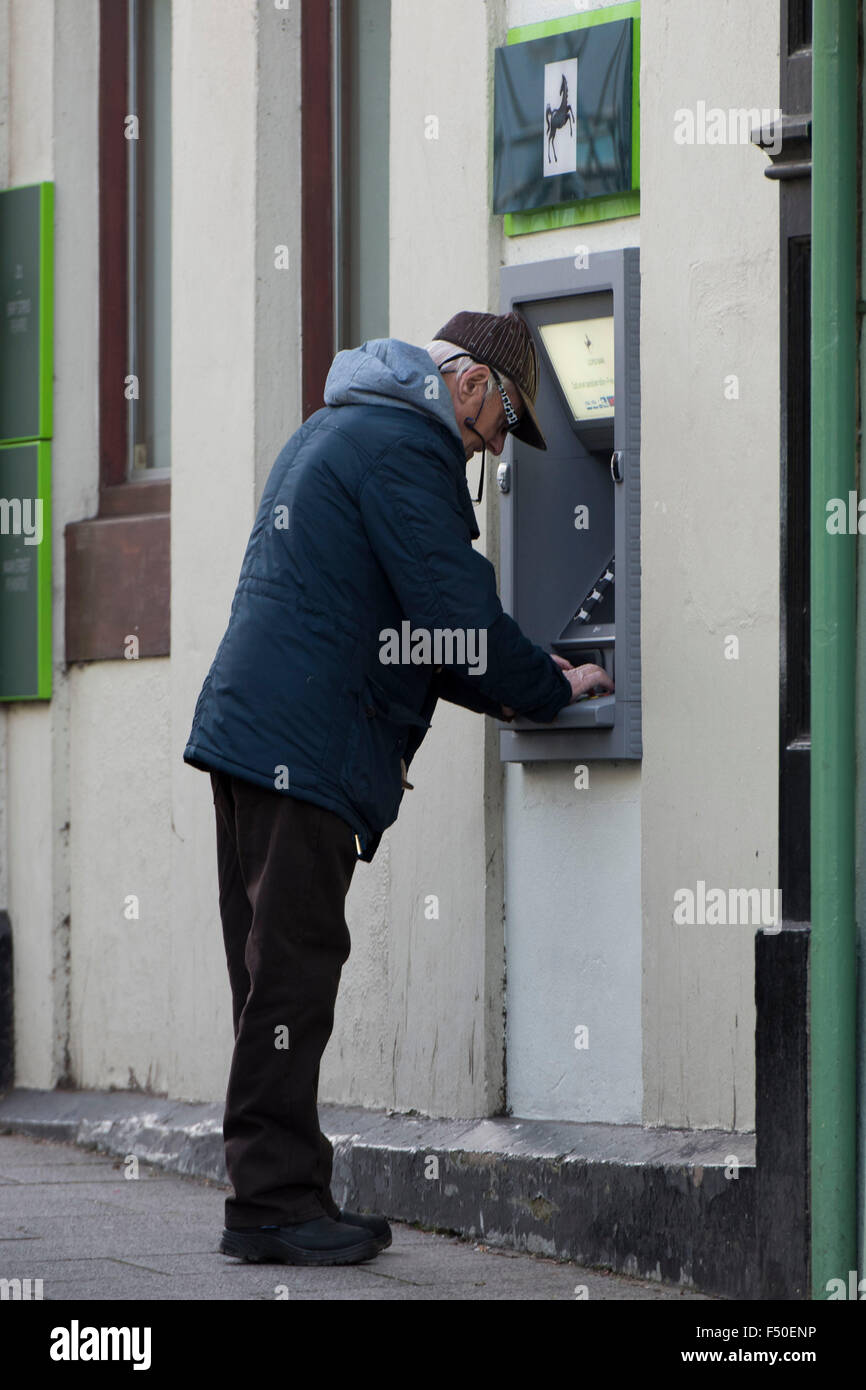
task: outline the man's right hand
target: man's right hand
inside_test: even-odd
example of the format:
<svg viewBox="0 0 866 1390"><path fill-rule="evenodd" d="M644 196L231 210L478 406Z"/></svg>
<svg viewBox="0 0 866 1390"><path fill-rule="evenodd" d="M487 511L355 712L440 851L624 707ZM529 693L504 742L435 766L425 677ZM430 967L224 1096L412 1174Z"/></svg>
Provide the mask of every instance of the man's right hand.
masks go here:
<svg viewBox="0 0 866 1390"><path fill-rule="evenodd" d="M572 702L581 696L593 693L611 693L614 689L614 682L603 668L594 664L585 664L580 666L563 669L563 674L569 682L572 688Z"/></svg>
<svg viewBox="0 0 866 1390"><path fill-rule="evenodd" d="M600 693L611 693L614 689L614 683L604 669L594 664L584 664L576 668L557 654L549 653L556 664L569 681L572 688L571 704L580 696L593 692L597 687ZM516 712L508 706L502 706L503 719L510 721Z"/></svg>

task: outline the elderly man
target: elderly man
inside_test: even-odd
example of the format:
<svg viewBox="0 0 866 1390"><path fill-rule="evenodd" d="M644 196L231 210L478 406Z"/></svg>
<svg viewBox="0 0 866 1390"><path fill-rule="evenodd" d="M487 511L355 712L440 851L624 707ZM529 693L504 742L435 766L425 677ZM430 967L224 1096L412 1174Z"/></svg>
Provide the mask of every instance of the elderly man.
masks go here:
<svg viewBox="0 0 866 1390"><path fill-rule="evenodd" d="M355 1263L372 1258L392 1241L386 1219L339 1209L331 1196L332 1147L318 1124L317 1093L321 1057L330 1035L341 970L351 950L344 905L357 860L372 861L384 831L396 818L411 763L441 698L500 719L517 714L548 723L577 696L613 685L597 665L574 668L531 642L501 607L492 564L471 546L479 534L465 475L466 463L479 448L500 454L509 430L535 448L546 448L535 412L538 366L534 343L522 317L462 312L449 321L425 349L389 338L337 354L326 381L324 403L285 444L271 471L247 547L227 628L199 696L183 760L210 773L216 816L220 911L232 994L235 1041L224 1115L225 1157L234 1195L226 1201L221 1251L244 1260L308 1265Z"/></svg>

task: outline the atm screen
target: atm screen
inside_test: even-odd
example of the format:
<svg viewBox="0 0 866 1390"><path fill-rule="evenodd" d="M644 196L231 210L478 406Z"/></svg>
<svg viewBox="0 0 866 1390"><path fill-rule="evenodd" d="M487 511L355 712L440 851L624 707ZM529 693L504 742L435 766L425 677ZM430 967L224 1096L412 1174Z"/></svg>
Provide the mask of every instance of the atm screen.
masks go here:
<svg viewBox="0 0 866 1390"><path fill-rule="evenodd" d="M539 325L539 333L562 392L577 426L614 418L614 320L612 314L603 317Z"/></svg>

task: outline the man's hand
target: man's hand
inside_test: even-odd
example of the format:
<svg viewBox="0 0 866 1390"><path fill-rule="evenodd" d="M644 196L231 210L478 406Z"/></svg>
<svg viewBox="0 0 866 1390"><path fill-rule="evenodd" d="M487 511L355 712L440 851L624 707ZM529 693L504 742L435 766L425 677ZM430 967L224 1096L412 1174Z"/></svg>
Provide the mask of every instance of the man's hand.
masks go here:
<svg viewBox="0 0 866 1390"><path fill-rule="evenodd" d="M572 688L572 702L583 695L594 693L611 693L614 689L614 683L602 667L594 664L586 664L576 667L562 668Z"/></svg>
<svg viewBox="0 0 866 1390"><path fill-rule="evenodd" d="M614 689L614 683L604 669L594 664L586 664L576 667L556 653L549 653L554 663L562 669L572 688L572 702L579 697L598 688L601 693L611 693ZM502 714L504 719L510 721L515 716L515 711L509 707L502 705Z"/></svg>
<svg viewBox="0 0 866 1390"><path fill-rule="evenodd" d="M597 665L587 664L576 667L556 653L550 653L552 660L562 669L572 686L572 701L579 696L597 688L600 693L611 693L614 689L614 683L604 670Z"/></svg>

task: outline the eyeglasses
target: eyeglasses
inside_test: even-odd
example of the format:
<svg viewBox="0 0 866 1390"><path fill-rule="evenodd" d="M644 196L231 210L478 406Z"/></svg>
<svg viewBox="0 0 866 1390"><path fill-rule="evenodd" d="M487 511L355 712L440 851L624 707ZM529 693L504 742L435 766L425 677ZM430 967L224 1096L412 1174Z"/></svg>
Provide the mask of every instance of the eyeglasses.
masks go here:
<svg viewBox="0 0 866 1390"><path fill-rule="evenodd" d="M520 422L517 414L508 395L505 390L498 374L493 368L489 368L498 388L502 401L508 426L507 433L514 433L516 427Z"/></svg>

